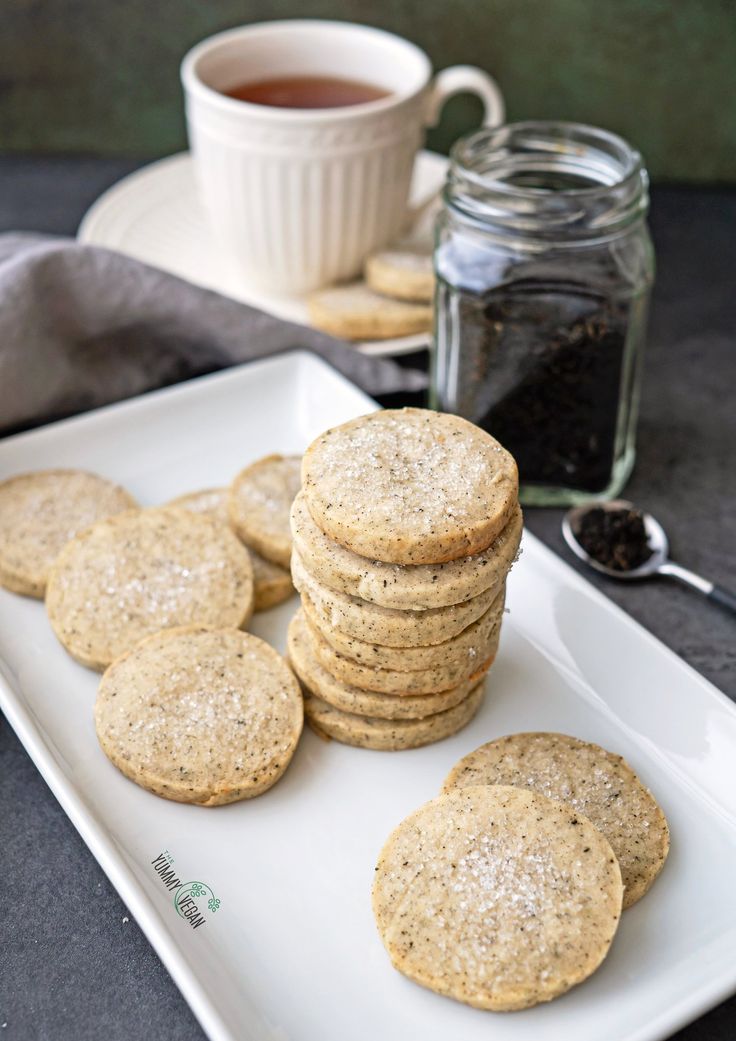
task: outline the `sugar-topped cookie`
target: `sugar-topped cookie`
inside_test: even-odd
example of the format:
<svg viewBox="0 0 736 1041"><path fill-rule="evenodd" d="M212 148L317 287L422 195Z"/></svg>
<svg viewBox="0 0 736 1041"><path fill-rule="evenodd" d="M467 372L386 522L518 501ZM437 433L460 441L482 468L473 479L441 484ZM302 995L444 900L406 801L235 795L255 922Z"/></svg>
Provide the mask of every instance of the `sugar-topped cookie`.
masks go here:
<svg viewBox="0 0 736 1041"><path fill-rule="evenodd" d="M370 691L391 694L429 694L448 690L466 681L482 677L495 659L498 637L498 631L486 649L487 658L480 655L468 655L460 662L451 662L408 671L388 669L362 664L337 652L311 624L305 614L305 620L311 634L315 654L322 665L331 675L345 683Z"/></svg>
<svg viewBox="0 0 736 1041"><path fill-rule="evenodd" d="M306 298L310 323L316 328L342 339L355 340L375 340L406 336L430 331L433 319L432 307L428 304L394 299L376 293L363 282L322 289Z"/></svg>
<svg viewBox="0 0 736 1041"><path fill-rule="evenodd" d="M293 595L294 590L288 570L266 559L252 547L248 547L253 569L255 598L254 610L258 612L268 609L283 602ZM170 501L168 505L181 507L195 513L203 513L229 525L228 501L229 495L229 488L214 488L186 494Z"/></svg>
<svg viewBox="0 0 736 1041"><path fill-rule="evenodd" d="M336 591L323 584L307 570L298 551L295 547L292 553L292 572L296 588L308 597L315 611L319 612L323 624L363 641L373 642L388 647L424 646L442 643L459 634L484 614L499 595L499 588L493 587L461 604L421 611L386 608L349 594Z"/></svg>
<svg viewBox="0 0 736 1041"><path fill-rule="evenodd" d="M518 554L523 526L522 512L517 506L503 530L486 550L479 554L440 564L426 565L404 565L383 563L360 556L331 539L320 530L310 514L304 495L300 492L292 506L291 523L294 544L308 572L331 589L354 596L386 608L418 611L462 603L491 589L500 587Z"/></svg>
<svg viewBox="0 0 736 1041"><path fill-rule="evenodd" d="M248 552L226 525L173 506L131 511L93 525L66 545L51 570L46 596L47 613L55 634L73 657L91 668L102 669L145 637L158 630L192 624L228 627L246 624L253 610L253 572Z"/></svg>
<svg viewBox="0 0 736 1041"><path fill-rule="evenodd" d="M564 734L536 732L507 735L480 747L460 760L447 777L443 790L482 784L509 785L526 788L567 804L571 810L584 814L608 839L618 859L625 888L623 906L628 908L645 894L663 867L669 848L669 830L663 813L654 798L623 758L595 745Z"/></svg>
<svg viewBox="0 0 736 1041"><path fill-rule="evenodd" d="M79 470L59 469L33 472L17 475L0 483L0 584L14 592L43 599L50 569L63 546L77 534L97 521L138 506L132 496L121 487L95 474Z"/></svg>
<svg viewBox="0 0 736 1041"><path fill-rule="evenodd" d="M392 833L379 856L373 890L373 906L378 928L394 967L419 984L477 1008L504 1011L522 1009L556 997L594 973L608 952L620 919L623 890L618 864L608 841L585 817L542 795L514 787L482 786L453 790L429 802L406 818Z"/></svg>
<svg viewBox="0 0 736 1041"><path fill-rule="evenodd" d="M305 694L304 705L305 716L311 727L321 735L355 747L386 751L396 751L416 748L442 740L456 733L470 722L479 710L484 696L483 683L473 688L468 695L453 707L419 719L399 719L371 718L345 712L309 693Z"/></svg>
<svg viewBox="0 0 736 1041"><path fill-rule="evenodd" d="M453 665L461 665L469 659L484 661L497 649L503 612L505 592L504 587L483 615L459 634L439 644L408 647L393 647L357 639L332 626L317 610L306 592L302 592L302 607L311 627L317 630L337 653L372 668L406 671Z"/></svg>
<svg viewBox="0 0 736 1041"><path fill-rule="evenodd" d="M163 797L177 801L212 806L257 796L272 786L284 773L294 753L303 725L303 705L298 683L282 657L262 640L236 629L213 629L194 626L158 632L115 661L102 675L94 711L97 736L106 755L132 781Z"/></svg>
<svg viewBox="0 0 736 1041"><path fill-rule="evenodd" d="M292 504L301 484L301 458L297 456L270 455L248 466L237 475L230 486L228 508L230 523L242 541L269 560L285 568L289 568L292 541L289 517Z"/></svg>
<svg viewBox="0 0 736 1041"><path fill-rule="evenodd" d="M408 408L374 412L324 432L306 449L302 467L302 484L308 508L317 526L331 538L361 556L380 561L403 564L436 564L480 553L502 532L518 505L518 474L514 458L489 434L460 417L427 409Z"/></svg>
<svg viewBox="0 0 736 1041"><path fill-rule="evenodd" d="M288 658L303 687L309 692L336 708L348 713L390 720L419 719L442 712L453 707L465 698L478 683L478 678L466 681L451 689L436 693L414 695L406 693L394 694L379 693L362 689L336 679L321 664L314 650L313 638L305 621L303 611L298 611L290 623L288 634Z"/></svg>
<svg viewBox="0 0 736 1041"><path fill-rule="evenodd" d="M435 284L432 255L430 251L422 251L405 247L382 250L368 257L365 266L365 276L368 286L378 293L403 300L431 303L433 297Z"/></svg>

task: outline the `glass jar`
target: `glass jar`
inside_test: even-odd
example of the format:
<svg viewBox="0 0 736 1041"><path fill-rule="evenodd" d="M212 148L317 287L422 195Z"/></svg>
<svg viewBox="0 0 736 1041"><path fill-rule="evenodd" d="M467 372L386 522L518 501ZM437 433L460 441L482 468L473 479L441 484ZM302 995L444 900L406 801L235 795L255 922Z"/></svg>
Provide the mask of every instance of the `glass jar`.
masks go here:
<svg viewBox="0 0 736 1041"><path fill-rule="evenodd" d="M514 455L519 466L522 502L533 505L561 505L617 496L632 470L642 352L648 302L654 274L653 250L647 228L648 178L639 153L614 134L575 123L525 122L465 135L453 148L436 238L437 307L431 383L432 406L459 414L488 430Z"/></svg>

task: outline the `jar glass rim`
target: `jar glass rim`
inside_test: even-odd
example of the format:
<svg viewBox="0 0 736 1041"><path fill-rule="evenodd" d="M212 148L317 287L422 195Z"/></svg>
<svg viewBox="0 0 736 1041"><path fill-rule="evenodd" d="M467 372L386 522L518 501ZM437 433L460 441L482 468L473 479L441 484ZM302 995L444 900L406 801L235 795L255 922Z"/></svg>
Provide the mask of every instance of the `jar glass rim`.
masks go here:
<svg viewBox="0 0 736 1041"><path fill-rule="evenodd" d="M566 121L537 121L514 122L493 128L483 128L462 136L450 149L451 171L483 188L531 199L553 195L573 198L586 197L607 192L631 179L639 179L643 170L642 155L623 138L612 132L586 124ZM583 166L585 157L584 150L590 151L596 147L600 155L609 157L608 171L616 176L584 186L550 188L526 186L510 183L493 174L501 172L512 153L508 143L524 136L539 149L539 156L551 160L577 159ZM485 165L481 172L475 168L480 155L485 158ZM599 164L595 169L589 168L591 175L596 171L603 175L603 169Z"/></svg>
<svg viewBox="0 0 736 1041"><path fill-rule="evenodd" d="M640 153L617 134L585 124L559 121L526 121L478 130L462 137L451 150L448 177L442 196L448 209L465 221L529 240L557 238L561 243L602 240L623 234L633 222L642 218L648 209L648 178Z"/></svg>

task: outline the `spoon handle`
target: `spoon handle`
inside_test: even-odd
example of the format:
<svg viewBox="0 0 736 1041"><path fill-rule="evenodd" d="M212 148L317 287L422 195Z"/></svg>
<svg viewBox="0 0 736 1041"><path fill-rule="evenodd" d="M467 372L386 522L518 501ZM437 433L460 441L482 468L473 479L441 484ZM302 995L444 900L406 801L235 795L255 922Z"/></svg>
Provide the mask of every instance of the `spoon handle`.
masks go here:
<svg viewBox="0 0 736 1041"><path fill-rule="evenodd" d="M736 614L736 595L725 588L721 586L714 584L712 591L708 594L709 598L723 607L735 614Z"/></svg>
<svg viewBox="0 0 736 1041"><path fill-rule="evenodd" d="M671 561L667 561L657 569L659 574L671 577L685 585L698 591L722 607L736 614L736 595L728 590Z"/></svg>

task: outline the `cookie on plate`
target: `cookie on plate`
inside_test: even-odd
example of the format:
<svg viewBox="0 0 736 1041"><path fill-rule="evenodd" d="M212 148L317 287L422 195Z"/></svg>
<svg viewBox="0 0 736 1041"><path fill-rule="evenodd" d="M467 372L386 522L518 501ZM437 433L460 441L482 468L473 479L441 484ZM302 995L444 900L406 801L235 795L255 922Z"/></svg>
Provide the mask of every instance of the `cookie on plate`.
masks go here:
<svg viewBox="0 0 736 1041"><path fill-rule="evenodd" d="M508 523L488 548L482 553L442 564L428 565L407 565L389 564L359 556L327 536L320 530L310 514L304 494L300 491L292 507L291 522L294 545L310 575L329 588L387 608L402 611L422 611L463 603L493 588L499 588L518 555L523 526L521 509L516 506Z"/></svg>
<svg viewBox="0 0 736 1041"><path fill-rule="evenodd" d="M310 514L323 533L355 553L373 560L410 565L443 563L479 553L488 548L510 520L518 505L518 474L514 458L487 432L457 416L425 409L409 408L374 412L323 432L305 451L302 467L302 487Z"/></svg>
<svg viewBox="0 0 736 1041"><path fill-rule="evenodd" d="M606 838L584 816L572 813L569 807L533 792L506 786L482 786L453 790L429 802L406 818L392 833L379 856L373 889L373 909L381 937L395 968L419 984L474 1007L502 1011L521 1009L555 998L594 973L607 954L620 920L623 890L618 863Z"/></svg>
<svg viewBox="0 0 736 1041"><path fill-rule="evenodd" d="M360 640L392 647L426 646L439 644L458 635L484 614L499 595L499 588L493 587L460 604L422 611L385 608L355 596L330 589L309 573L296 547L292 551L292 574L296 588L307 596L324 625Z"/></svg>
<svg viewBox="0 0 736 1041"><path fill-rule="evenodd" d="M489 668L495 657L499 633L486 649L487 657L469 655L460 663L449 663L408 671L378 668L361 664L338 653L310 623L305 614L305 620L310 632L316 657L331 675L344 683L366 690L389 694L431 694L451 689L466 681L480 678Z"/></svg>
<svg viewBox="0 0 736 1041"><path fill-rule="evenodd" d="M294 594L294 588L288 570L266 559L253 548L249 546L254 580L254 611L259 612L282 603ZM229 488L214 488L186 494L170 501L167 505L181 507L195 513L202 513L229 525L228 502Z"/></svg>
<svg viewBox="0 0 736 1041"><path fill-rule="evenodd" d="M440 741L456 733L470 722L479 710L483 700L484 691L482 681L472 689L468 695L453 707L419 719L399 719L371 718L342 711L309 693L305 694L304 703L305 716L310 726L321 736L334 739L344 744L374 750L397 751L420 747Z"/></svg>
<svg viewBox="0 0 736 1041"><path fill-rule="evenodd" d="M337 680L322 666L314 651L313 640L302 611L298 611L290 623L288 634L288 659L304 688L321 700L344 712L369 717L392 720L419 719L445 711L464 700L478 682L478 678L464 682L454 688L434 694L413 695L405 693L392 695L365 690Z"/></svg>
<svg viewBox="0 0 736 1041"><path fill-rule="evenodd" d="M669 829L663 813L653 796L622 757L609 752L597 745L558 733L534 732L512 734L485 744L459 761L447 777L442 791L483 784L516 786L535 791L567 804L571 810L582 813L605 835L618 859L625 888L623 906L629 907L641 898L653 883L663 866L669 850Z"/></svg>
<svg viewBox="0 0 736 1041"><path fill-rule="evenodd" d="M386 297L376 293L363 282L321 290L310 295L306 300L310 324L314 327L341 339L354 340L378 340L411 335L431 331L434 314L430 305L422 303L411 303Z"/></svg>
<svg viewBox="0 0 736 1041"><path fill-rule="evenodd" d="M201 490L184 494L169 501L164 505L182 508L194 513L207 515L229 525L228 506L229 488L208 488Z"/></svg>
<svg viewBox="0 0 736 1041"><path fill-rule="evenodd" d="M19 474L0 483L0 584L14 592L43 599L50 569L64 545L77 534L97 521L137 506L136 502L126 490L104 478L86 471L58 469Z"/></svg>
<svg viewBox="0 0 736 1041"><path fill-rule="evenodd" d="M407 671L453 665L461 665L469 659L479 661L485 661L497 649L504 606L505 588L504 587L483 615L459 634L440 644L410 647L392 647L356 639L331 626L315 608L308 594L302 591L302 608L311 627L317 631L338 654L371 668Z"/></svg>
<svg viewBox="0 0 736 1041"><path fill-rule="evenodd" d="M286 569L289 569L292 541L289 518L291 507L301 483L301 458L297 456L285 456L274 454L263 458L245 468L235 478L230 486L228 508L230 523L240 538L264 557Z"/></svg>
<svg viewBox="0 0 736 1041"><path fill-rule="evenodd" d="M403 300L429 303L433 300L435 282L431 252L417 250L406 247L383 250L368 257L365 266L365 276L368 287L380 294Z"/></svg>
<svg viewBox="0 0 736 1041"><path fill-rule="evenodd" d="M105 755L131 780L158 795L176 801L213 806L257 796L272 786L289 766L303 727L303 705L298 683L283 658L264 641L236 629L215 629L192 626L163 631L150 636L110 665L101 679L94 711L97 736Z"/></svg>
<svg viewBox="0 0 736 1041"><path fill-rule="evenodd" d="M158 630L192 624L225 627L246 625L253 608L253 570L248 552L226 526L208 517L169 506L154 509L130 511L91 526L65 546L51 570L46 596L47 613L55 634L73 657L86 666L101 670L144 638Z"/></svg>

